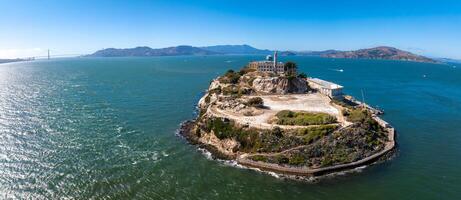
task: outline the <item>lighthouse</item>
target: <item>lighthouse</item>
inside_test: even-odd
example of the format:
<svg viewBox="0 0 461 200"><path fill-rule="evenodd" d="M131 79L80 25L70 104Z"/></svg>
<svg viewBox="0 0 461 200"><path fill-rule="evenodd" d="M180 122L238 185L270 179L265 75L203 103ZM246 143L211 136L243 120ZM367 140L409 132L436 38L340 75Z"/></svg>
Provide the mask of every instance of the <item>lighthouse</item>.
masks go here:
<svg viewBox="0 0 461 200"><path fill-rule="evenodd" d="M274 72L277 72L277 51L275 51L274 54L273 64L273 68Z"/></svg>

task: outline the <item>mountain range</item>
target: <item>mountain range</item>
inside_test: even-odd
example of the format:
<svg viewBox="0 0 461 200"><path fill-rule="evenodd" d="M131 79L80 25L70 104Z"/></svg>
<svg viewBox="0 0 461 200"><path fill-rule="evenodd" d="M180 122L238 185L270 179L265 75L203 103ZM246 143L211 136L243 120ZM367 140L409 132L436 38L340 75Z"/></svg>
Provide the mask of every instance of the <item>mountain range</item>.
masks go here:
<svg viewBox="0 0 461 200"><path fill-rule="evenodd" d="M258 49L245 44L243 45L217 45L213 46L197 47L182 45L180 46L154 49L149 47L141 47L121 49L113 48L109 48L97 51L92 54L86 56L90 57L124 57L135 56L139 57L160 56L196 55L266 55L271 54L275 51L266 49ZM327 50L323 51L279 51L279 55L286 56L317 56L331 58L346 58L369 59L403 60L409 61L437 63L436 60L391 47L383 46L373 48L363 49L352 51Z"/></svg>

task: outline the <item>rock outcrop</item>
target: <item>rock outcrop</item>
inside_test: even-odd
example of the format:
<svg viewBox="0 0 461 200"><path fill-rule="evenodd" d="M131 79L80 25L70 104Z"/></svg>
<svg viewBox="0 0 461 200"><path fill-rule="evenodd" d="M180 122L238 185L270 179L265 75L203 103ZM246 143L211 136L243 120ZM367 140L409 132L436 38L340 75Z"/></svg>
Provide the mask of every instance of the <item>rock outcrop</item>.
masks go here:
<svg viewBox="0 0 461 200"><path fill-rule="evenodd" d="M307 84L305 80L300 78L294 78L290 79L285 77L259 77L254 80L252 84L254 90L257 92L265 94L276 94L299 93L303 93L307 91L308 89Z"/></svg>

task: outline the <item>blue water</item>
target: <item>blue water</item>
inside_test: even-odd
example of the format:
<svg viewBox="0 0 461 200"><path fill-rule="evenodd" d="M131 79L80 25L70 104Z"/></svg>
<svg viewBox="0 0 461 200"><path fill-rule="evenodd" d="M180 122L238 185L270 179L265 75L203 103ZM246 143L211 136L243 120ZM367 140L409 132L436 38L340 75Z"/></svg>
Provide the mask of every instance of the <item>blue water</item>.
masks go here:
<svg viewBox="0 0 461 200"><path fill-rule="evenodd" d="M0 65L0 199L58 199L65 198L88 199L362 199L461 199L461 87L461 64L444 65L393 61L333 59L311 57L282 57L282 61L291 60L298 63L300 70L312 76L329 80L345 86L345 92L361 99L363 90L366 103L384 109L386 113L383 118L397 128L398 154L392 161L366 168L361 172L324 180L314 183L278 179L272 176L250 170L236 168L208 159L175 134L180 122L192 118L195 105L212 78L230 68L237 69L249 61L264 58L261 56L209 56L203 57L109 58L79 58L4 64Z"/></svg>

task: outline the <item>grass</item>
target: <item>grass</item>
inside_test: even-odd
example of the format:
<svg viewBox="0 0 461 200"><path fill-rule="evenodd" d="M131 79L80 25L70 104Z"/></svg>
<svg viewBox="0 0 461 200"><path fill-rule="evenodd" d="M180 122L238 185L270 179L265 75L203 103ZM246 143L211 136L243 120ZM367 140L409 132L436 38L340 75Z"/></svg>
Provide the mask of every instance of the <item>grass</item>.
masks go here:
<svg viewBox="0 0 461 200"><path fill-rule="evenodd" d="M297 125L301 126L314 125L321 125L334 123L336 122L336 118L335 117L325 113L318 113L300 112L296 112L285 110L278 112L276 115L278 119L277 119L276 123L280 125Z"/></svg>
<svg viewBox="0 0 461 200"><path fill-rule="evenodd" d="M365 110L361 109L349 109L345 114L345 115L347 118L347 120L354 123L359 122L363 122L368 118L370 114Z"/></svg>

